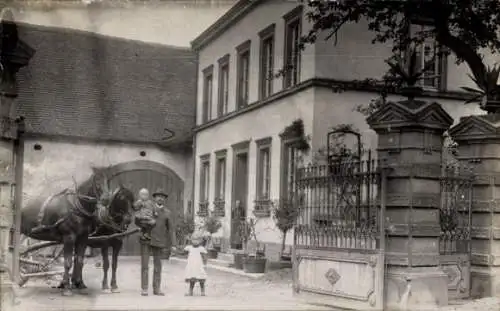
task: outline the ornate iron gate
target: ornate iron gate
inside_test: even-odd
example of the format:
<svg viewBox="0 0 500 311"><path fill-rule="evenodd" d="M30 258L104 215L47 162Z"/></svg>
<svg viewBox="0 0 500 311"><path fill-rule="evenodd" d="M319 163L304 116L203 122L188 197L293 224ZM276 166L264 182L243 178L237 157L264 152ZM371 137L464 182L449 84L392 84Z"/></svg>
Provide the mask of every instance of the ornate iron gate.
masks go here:
<svg viewBox="0 0 500 311"><path fill-rule="evenodd" d="M294 229L294 291L299 295L317 302L323 302L334 306L365 310L370 309L383 310L385 260L384 256L385 234L384 228L385 194L385 178L376 161L369 152L363 161L355 159L338 159L326 165L316 165L298 169L296 180L295 202L299 205L300 214Z"/></svg>
<svg viewBox="0 0 500 311"><path fill-rule="evenodd" d="M472 195L474 176L471 169L458 164L448 165L444 164L442 169L441 188L441 199L440 218L441 232L439 250L440 248L440 266L449 277L448 290L450 299L467 298L470 296L470 269L471 265L470 256L471 249L470 244L471 239Z"/></svg>

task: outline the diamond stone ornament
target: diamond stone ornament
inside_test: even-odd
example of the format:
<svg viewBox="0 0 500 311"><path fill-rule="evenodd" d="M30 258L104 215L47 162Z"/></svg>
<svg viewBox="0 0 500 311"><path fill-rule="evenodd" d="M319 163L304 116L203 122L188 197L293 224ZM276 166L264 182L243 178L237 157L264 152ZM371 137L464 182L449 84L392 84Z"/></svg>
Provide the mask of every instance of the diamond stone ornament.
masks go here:
<svg viewBox="0 0 500 311"><path fill-rule="evenodd" d="M333 286L338 282L341 277L337 272L335 269L331 268L325 273L326 280L327 279L332 286Z"/></svg>

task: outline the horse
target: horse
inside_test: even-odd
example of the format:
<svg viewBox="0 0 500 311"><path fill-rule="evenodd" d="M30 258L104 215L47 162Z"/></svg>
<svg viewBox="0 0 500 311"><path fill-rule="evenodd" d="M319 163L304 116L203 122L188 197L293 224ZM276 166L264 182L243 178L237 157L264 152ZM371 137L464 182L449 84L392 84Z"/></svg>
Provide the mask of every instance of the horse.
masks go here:
<svg viewBox="0 0 500 311"><path fill-rule="evenodd" d="M104 184L107 183L105 176L94 169L94 174L88 179L77 187L75 191L68 189L46 198L40 197L28 202L21 212L21 233L31 238L39 240L59 242L63 243L64 272L61 284L63 297L72 295L72 288L79 289L86 288L82 278L83 261L89 235L92 226L95 222L95 215L97 203L103 192L101 177L104 177ZM70 271L73 266L73 270L70 283Z"/></svg>
<svg viewBox="0 0 500 311"><path fill-rule="evenodd" d="M123 244L123 238L117 237L104 240L93 239L96 237L107 236L126 232L133 218L133 210L134 194L129 190L121 186L115 191L110 199L109 205L103 204L98 206L97 213L97 217L93 232L89 238L87 245L92 248L100 248L103 262L103 270L102 291L109 291L108 280L108 271L110 265L108 255L108 251L111 246L112 251L111 292L114 293L118 292L118 288L116 278L116 274L119 254Z"/></svg>

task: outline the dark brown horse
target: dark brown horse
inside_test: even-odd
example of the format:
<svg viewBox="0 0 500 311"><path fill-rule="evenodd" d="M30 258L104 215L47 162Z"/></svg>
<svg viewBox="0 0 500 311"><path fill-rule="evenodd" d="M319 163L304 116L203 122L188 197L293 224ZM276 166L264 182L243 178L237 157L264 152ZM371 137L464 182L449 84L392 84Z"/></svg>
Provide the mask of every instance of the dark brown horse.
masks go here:
<svg viewBox="0 0 500 311"><path fill-rule="evenodd" d="M112 250L112 259L111 292L118 292L116 277L119 253L123 244L123 238L118 237L104 240L95 239L95 237L108 236L120 233L124 233L127 229L133 218L133 208L134 196L132 192L124 187L120 187L112 195L109 200L109 204L104 203L99 205L97 211L97 217L93 232L88 242L88 246L95 248L100 248L103 261L103 270L104 274L102 282L102 290L109 290L108 283L109 260L108 253L110 247Z"/></svg>
<svg viewBox="0 0 500 311"><path fill-rule="evenodd" d="M74 190L68 189L47 198L40 197L28 203L22 210L21 233L36 240L61 242L63 246L64 262L64 272L62 284L62 295L72 295L71 287L79 289L85 288L82 277L83 260L89 234L93 224L95 224L95 215L97 203L103 192L103 185L107 184L104 174L97 174L95 169L94 174ZM70 271L73 266L73 270L70 283Z"/></svg>

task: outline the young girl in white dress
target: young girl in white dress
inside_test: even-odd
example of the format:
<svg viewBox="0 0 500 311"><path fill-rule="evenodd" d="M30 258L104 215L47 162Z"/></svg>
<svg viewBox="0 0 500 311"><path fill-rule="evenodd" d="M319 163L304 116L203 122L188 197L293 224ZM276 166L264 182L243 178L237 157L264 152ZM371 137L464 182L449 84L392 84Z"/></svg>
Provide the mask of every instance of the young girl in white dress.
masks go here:
<svg viewBox="0 0 500 311"><path fill-rule="evenodd" d="M207 252L205 248L201 245L202 241L202 237L198 235L193 234L191 238L191 245L186 246L183 251L188 252L187 264L185 270L185 279L186 283L189 283L189 292L185 295L189 296L193 296L193 291L195 286L197 282L199 282L202 296L205 296L205 283L207 276L205 269L207 262Z"/></svg>

